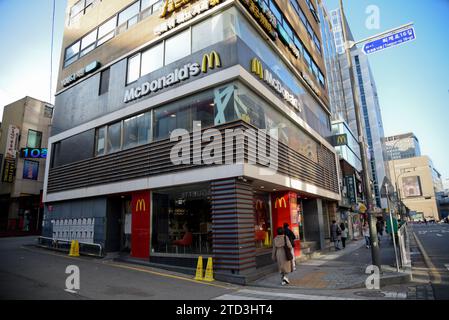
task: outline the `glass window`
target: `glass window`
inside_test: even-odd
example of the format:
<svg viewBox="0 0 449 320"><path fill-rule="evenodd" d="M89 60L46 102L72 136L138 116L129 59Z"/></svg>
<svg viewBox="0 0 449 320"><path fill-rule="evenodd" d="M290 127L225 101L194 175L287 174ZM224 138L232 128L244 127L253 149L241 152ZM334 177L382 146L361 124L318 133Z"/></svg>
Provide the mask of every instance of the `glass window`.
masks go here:
<svg viewBox="0 0 449 320"><path fill-rule="evenodd" d="M66 49L65 59L65 63L64 66L66 66L72 63L78 59L78 55L80 50L80 41L78 41Z"/></svg>
<svg viewBox="0 0 449 320"><path fill-rule="evenodd" d="M292 29L288 23L287 24L285 20L283 25L284 29L289 36L292 42L293 37L293 33Z"/></svg>
<svg viewBox="0 0 449 320"><path fill-rule="evenodd" d="M134 24L137 23L137 16L139 12L139 7L140 5L139 0L132 5L120 13L119 12L118 19L118 25L120 26L125 23L128 22L127 27L129 27Z"/></svg>
<svg viewBox="0 0 449 320"><path fill-rule="evenodd" d="M119 122L112 125L108 126L107 137L107 153L112 153L120 150L121 148L121 122Z"/></svg>
<svg viewBox="0 0 449 320"><path fill-rule="evenodd" d="M163 67L163 44L161 41L161 43L142 53L141 58L142 56L141 67L141 76L148 74L162 67Z"/></svg>
<svg viewBox="0 0 449 320"><path fill-rule="evenodd" d="M42 132L37 131L29 129L28 132L28 134L27 147L32 148L41 148L42 136Z"/></svg>
<svg viewBox="0 0 449 320"><path fill-rule="evenodd" d="M127 80L127 84L131 83L137 80L140 76L140 54L138 54L128 59L128 65Z"/></svg>
<svg viewBox="0 0 449 320"><path fill-rule="evenodd" d="M206 184L192 185L161 190L155 190L152 197L154 211L152 217L152 250L158 253L187 254L212 253L212 227L210 185Z"/></svg>
<svg viewBox="0 0 449 320"><path fill-rule="evenodd" d="M275 16L278 21L278 23L282 23L282 15L276 4L272 1L270 1L270 9Z"/></svg>
<svg viewBox="0 0 449 320"><path fill-rule="evenodd" d="M48 118L52 118L53 114L53 107L46 105L44 108L44 117Z"/></svg>
<svg viewBox="0 0 449 320"><path fill-rule="evenodd" d="M299 50L302 55L305 53L303 53L304 51L304 47L301 41L302 40L299 40L295 35L294 39L294 43Z"/></svg>
<svg viewBox="0 0 449 320"><path fill-rule="evenodd" d="M272 231L271 224L270 208L269 203L270 195L267 193L263 193L256 191L254 195L255 215L255 230L256 248L266 248L270 247L266 241L267 237L272 238L271 229Z"/></svg>
<svg viewBox="0 0 449 320"><path fill-rule="evenodd" d="M82 56L93 50L95 47L96 42L97 38L97 29L96 29L84 37L81 41L81 56Z"/></svg>
<svg viewBox="0 0 449 320"><path fill-rule="evenodd" d="M96 130L96 135L95 154L96 156L101 155L103 155L105 152L105 143L106 127L101 127Z"/></svg>
<svg viewBox="0 0 449 320"><path fill-rule="evenodd" d="M130 148L134 147L138 145L145 144L149 142L151 133L151 113L147 112L125 120L123 125L124 127L124 142L123 144L124 148Z"/></svg>
<svg viewBox="0 0 449 320"><path fill-rule="evenodd" d="M109 20L98 28L98 39L99 39L97 44L98 46L102 44L111 39L114 35L114 33L116 25L116 21L117 17L115 16Z"/></svg>
<svg viewBox="0 0 449 320"><path fill-rule="evenodd" d="M223 15L219 15L209 19L208 19L192 27L192 52L195 52L205 48L213 44L225 40L223 20Z"/></svg>
<svg viewBox="0 0 449 320"><path fill-rule="evenodd" d="M157 2L161 0L142 0L141 3L141 11L142 11L152 6Z"/></svg>
<svg viewBox="0 0 449 320"><path fill-rule="evenodd" d="M165 43L165 65L167 65L189 55L190 55L191 51L190 30L186 30L169 39Z"/></svg>
<svg viewBox="0 0 449 320"><path fill-rule="evenodd" d="M310 55L306 49L304 49L304 59L307 65L310 67L312 63L312 59L311 59Z"/></svg>
<svg viewBox="0 0 449 320"><path fill-rule="evenodd" d="M108 92L109 90L110 69L110 68L107 69L101 72L100 83L99 95L101 95Z"/></svg>
<svg viewBox="0 0 449 320"><path fill-rule="evenodd" d="M85 2L85 0L80 0L72 6L70 13L70 17L73 18L83 11Z"/></svg>

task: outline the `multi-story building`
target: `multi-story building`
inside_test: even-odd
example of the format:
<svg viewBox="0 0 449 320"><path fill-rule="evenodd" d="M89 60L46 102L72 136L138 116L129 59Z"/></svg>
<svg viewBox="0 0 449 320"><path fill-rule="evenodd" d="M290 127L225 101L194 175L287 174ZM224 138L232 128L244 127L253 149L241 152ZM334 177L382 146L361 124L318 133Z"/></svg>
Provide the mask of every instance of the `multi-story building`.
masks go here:
<svg viewBox="0 0 449 320"><path fill-rule="evenodd" d="M41 204L41 198L43 187L47 149L47 144L53 111L53 105L30 97L26 97L4 107L0 141L0 168L1 172L0 191L0 232L12 234L27 232L33 233L41 230L43 211Z"/></svg>
<svg viewBox="0 0 449 320"><path fill-rule="evenodd" d="M404 159L416 157L420 157L421 155L420 146L418 138L412 133L408 133L399 135L387 137L385 139L385 144L387 155L388 161L400 159Z"/></svg>
<svg viewBox="0 0 449 320"><path fill-rule="evenodd" d="M435 168L431 160L427 155L419 157L409 158L389 161L388 164L390 172L391 180L397 191L398 197L406 207L410 210L412 219L419 220L425 218L429 220L439 220L440 217L436 194L442 192L441 176Z"/></svg>
<svg viewBox="0 0 449 320"><path fill-rule="evenodd" d="M270 244L278 226L288 221L298 238L296 255L300 255L300 240L316 242L322 249L326 244L325 234L340 199L336 152L326 138L331 135L330 111L317 8L313 1L193 0L173 1L131 0L109 1L79 1L69 0L53 122L44 192L45 210L44 235L101 244L107 252L130 250L131 257L141 258L153 263L195 267L198 257L214 257L215 276L241 282L260 273L264 266L272 265Z"/></svg>
<svg viewBox="0 0 449 320"><path fill-rule="evenodd" d="M342 18L339 9L331 11L331 20L333 24L333 31L337 50L340 54L340 66L342 71L343 85L346 103L345 105L346 109L343 113L352 132L358 135L363 134L368 145L369 152L368 156L373 184L373 189L375 197L375 204L380 208L387 208L387 200L381 196L381 190L382 184L388 176L386 168L386 156L384 142L384 133L383 124L376 85L367 56L360 49L355 46L351 49L351 55L353 60L354 72L359 102L361 109L362 126L365 132L361 133L358 132L354 107L354 102L349 75L349 69L346 57L344 53L344 40L342 34ZM349 41L353 41L352 35L349 30Z"/></svg>

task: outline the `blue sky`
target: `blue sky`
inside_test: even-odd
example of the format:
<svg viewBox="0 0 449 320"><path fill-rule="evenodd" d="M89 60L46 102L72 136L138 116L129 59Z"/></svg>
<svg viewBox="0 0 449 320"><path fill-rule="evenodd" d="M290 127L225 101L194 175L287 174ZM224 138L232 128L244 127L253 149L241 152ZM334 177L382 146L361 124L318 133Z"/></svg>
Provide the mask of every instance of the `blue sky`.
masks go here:
<svg viewBox="0 0 449 320"><path fill-rule="evenodd" d="M377 53L369 57L378 89L386 136L413 131L417 135L421 143L422 153L431 157L436 167L443 175L444 180L449 178L449 44L447 32L449 28L449 0L343 0L351 29L356 39L361 39L406 23L414 21L417 39L413 42ZM0 106L29 95L46 101L50 100L49 83L52 0L0 0L0 41L3 50L0 50ZM66 5L66 0L56 0L56 27L53 64L54 74L53 89L55 85L60 55ZM377 5L380 10L380 30L369 30L364 26L367 15L365 11L368 5ZM338 7L338 0L324 0L329 10ZM4 111L0 108L0 116Z"/></svg>

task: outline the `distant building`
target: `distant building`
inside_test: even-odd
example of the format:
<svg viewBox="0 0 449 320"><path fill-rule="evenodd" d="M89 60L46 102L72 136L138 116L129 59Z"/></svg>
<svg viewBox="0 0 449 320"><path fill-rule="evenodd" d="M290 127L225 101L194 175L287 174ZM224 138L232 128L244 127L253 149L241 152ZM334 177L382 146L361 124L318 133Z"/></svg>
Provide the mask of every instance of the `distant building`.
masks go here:
<svg viewBox="0 0 449 320"><path fill-rule="evenodd" d="M361 119L364 132L359 134L364 135L369 148L369 152L368 156L371 169L371 175L373 183L373 190L375 197L375 204L380 208L387 208L387 199L381 197L381 184L388 175L386 168L386 158L384 142L384 131L382 117L376 85L368 59L361 49L355 47L350 51L353 59L354 73L357 88L359 102L361 109ZM344 49L344 38L342 34L342 18L339 9L331 11L331 20L333 24L333 29L336 47L340 55L339 60L341 69L345 100L345 109L342 113L352 132L359 136L356 119L354 98L352 92L349 74L349 68ZM347 22L345 20L349 35L349 40L354 40Z"/></svg>
<svg viewBox="0 0 449 320"><path fill-rule="evenodd" d="M402 201L411 211L411 218L417 220L425 218L438 220L441 218L439 212L437 200L437 193L442 192L441 176L434 167L430 158L426 156L417 157L390 161L388 163L392 182L398 192L398 196Z"/></svg>
<svg viewBox="0 0 449 320"><path fill-rule="evenodd" d="M387 155L388 161L393 160L404 159L416 157L420 157L421 153L419 141L417 137L412 133L408 133L399 135L387 137L385 139L385 144Z"/></svg>
<svg viewBox="0 0 449 320"><path fill-rule="evenodd" d="M40 228L43 214L43 206L41 209L41 196L44 181L47 144L53 111L53 106L48 103L30 97L26 97L4 107L0 141L0 168L1 172L0 189L0 232L38 232Z"/></svg>

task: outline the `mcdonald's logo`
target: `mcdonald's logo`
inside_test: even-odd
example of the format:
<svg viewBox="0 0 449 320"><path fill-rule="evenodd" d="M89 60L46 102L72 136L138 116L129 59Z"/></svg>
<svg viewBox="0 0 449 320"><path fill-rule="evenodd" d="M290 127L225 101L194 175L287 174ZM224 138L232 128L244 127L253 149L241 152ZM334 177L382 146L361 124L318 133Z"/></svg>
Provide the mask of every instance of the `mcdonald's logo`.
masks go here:
<svg viewBox="0 0 449 320"><path fill-rule="evenodd" d="M334 147L347 145L348 143L348 141L347 134L341 134L339 135L333 136L332 140L333 144Z"/></svg>
<svg viewBox="0 0 449 320"><path fill-rule="evenodd" d="M287 208L287 204L285 198L283 197L281 198L277 198L275 202L275 206L276 210L279 206L279 208L285 207L283 208Z"/></svg>
<svg viewBox="0 0 449 320"><path fill-rule="evenodd" d="M259 200L257 200L256 203L256 210L262 209L263 207L263 201Z"/></svg>
<svg viewBox="0 0 449 320"><path fill-rule="evenodd" d="M208 69L214 69L215 67L220 68L221 66L221 60L219 55L216 51L212 51L210 54L206 54L203 56L202 65L202 71L203 73L207 73Z"/></svg>
<svg viewBox="0 0 449 320"><path fill-rule="evenodd" d="M136 204L136 210L135 208L136 213L138 212L142 212L146 211L146 203L144 199L139 199Z"/></svg>
<svg viewBox="0 0 449 320"><path fill-rule="evenodd" d="M261 79L263 80L264 76L263 73L263 69L262 64L257 58L253 58L251 62L251 72L257 75Z"/></svg>

